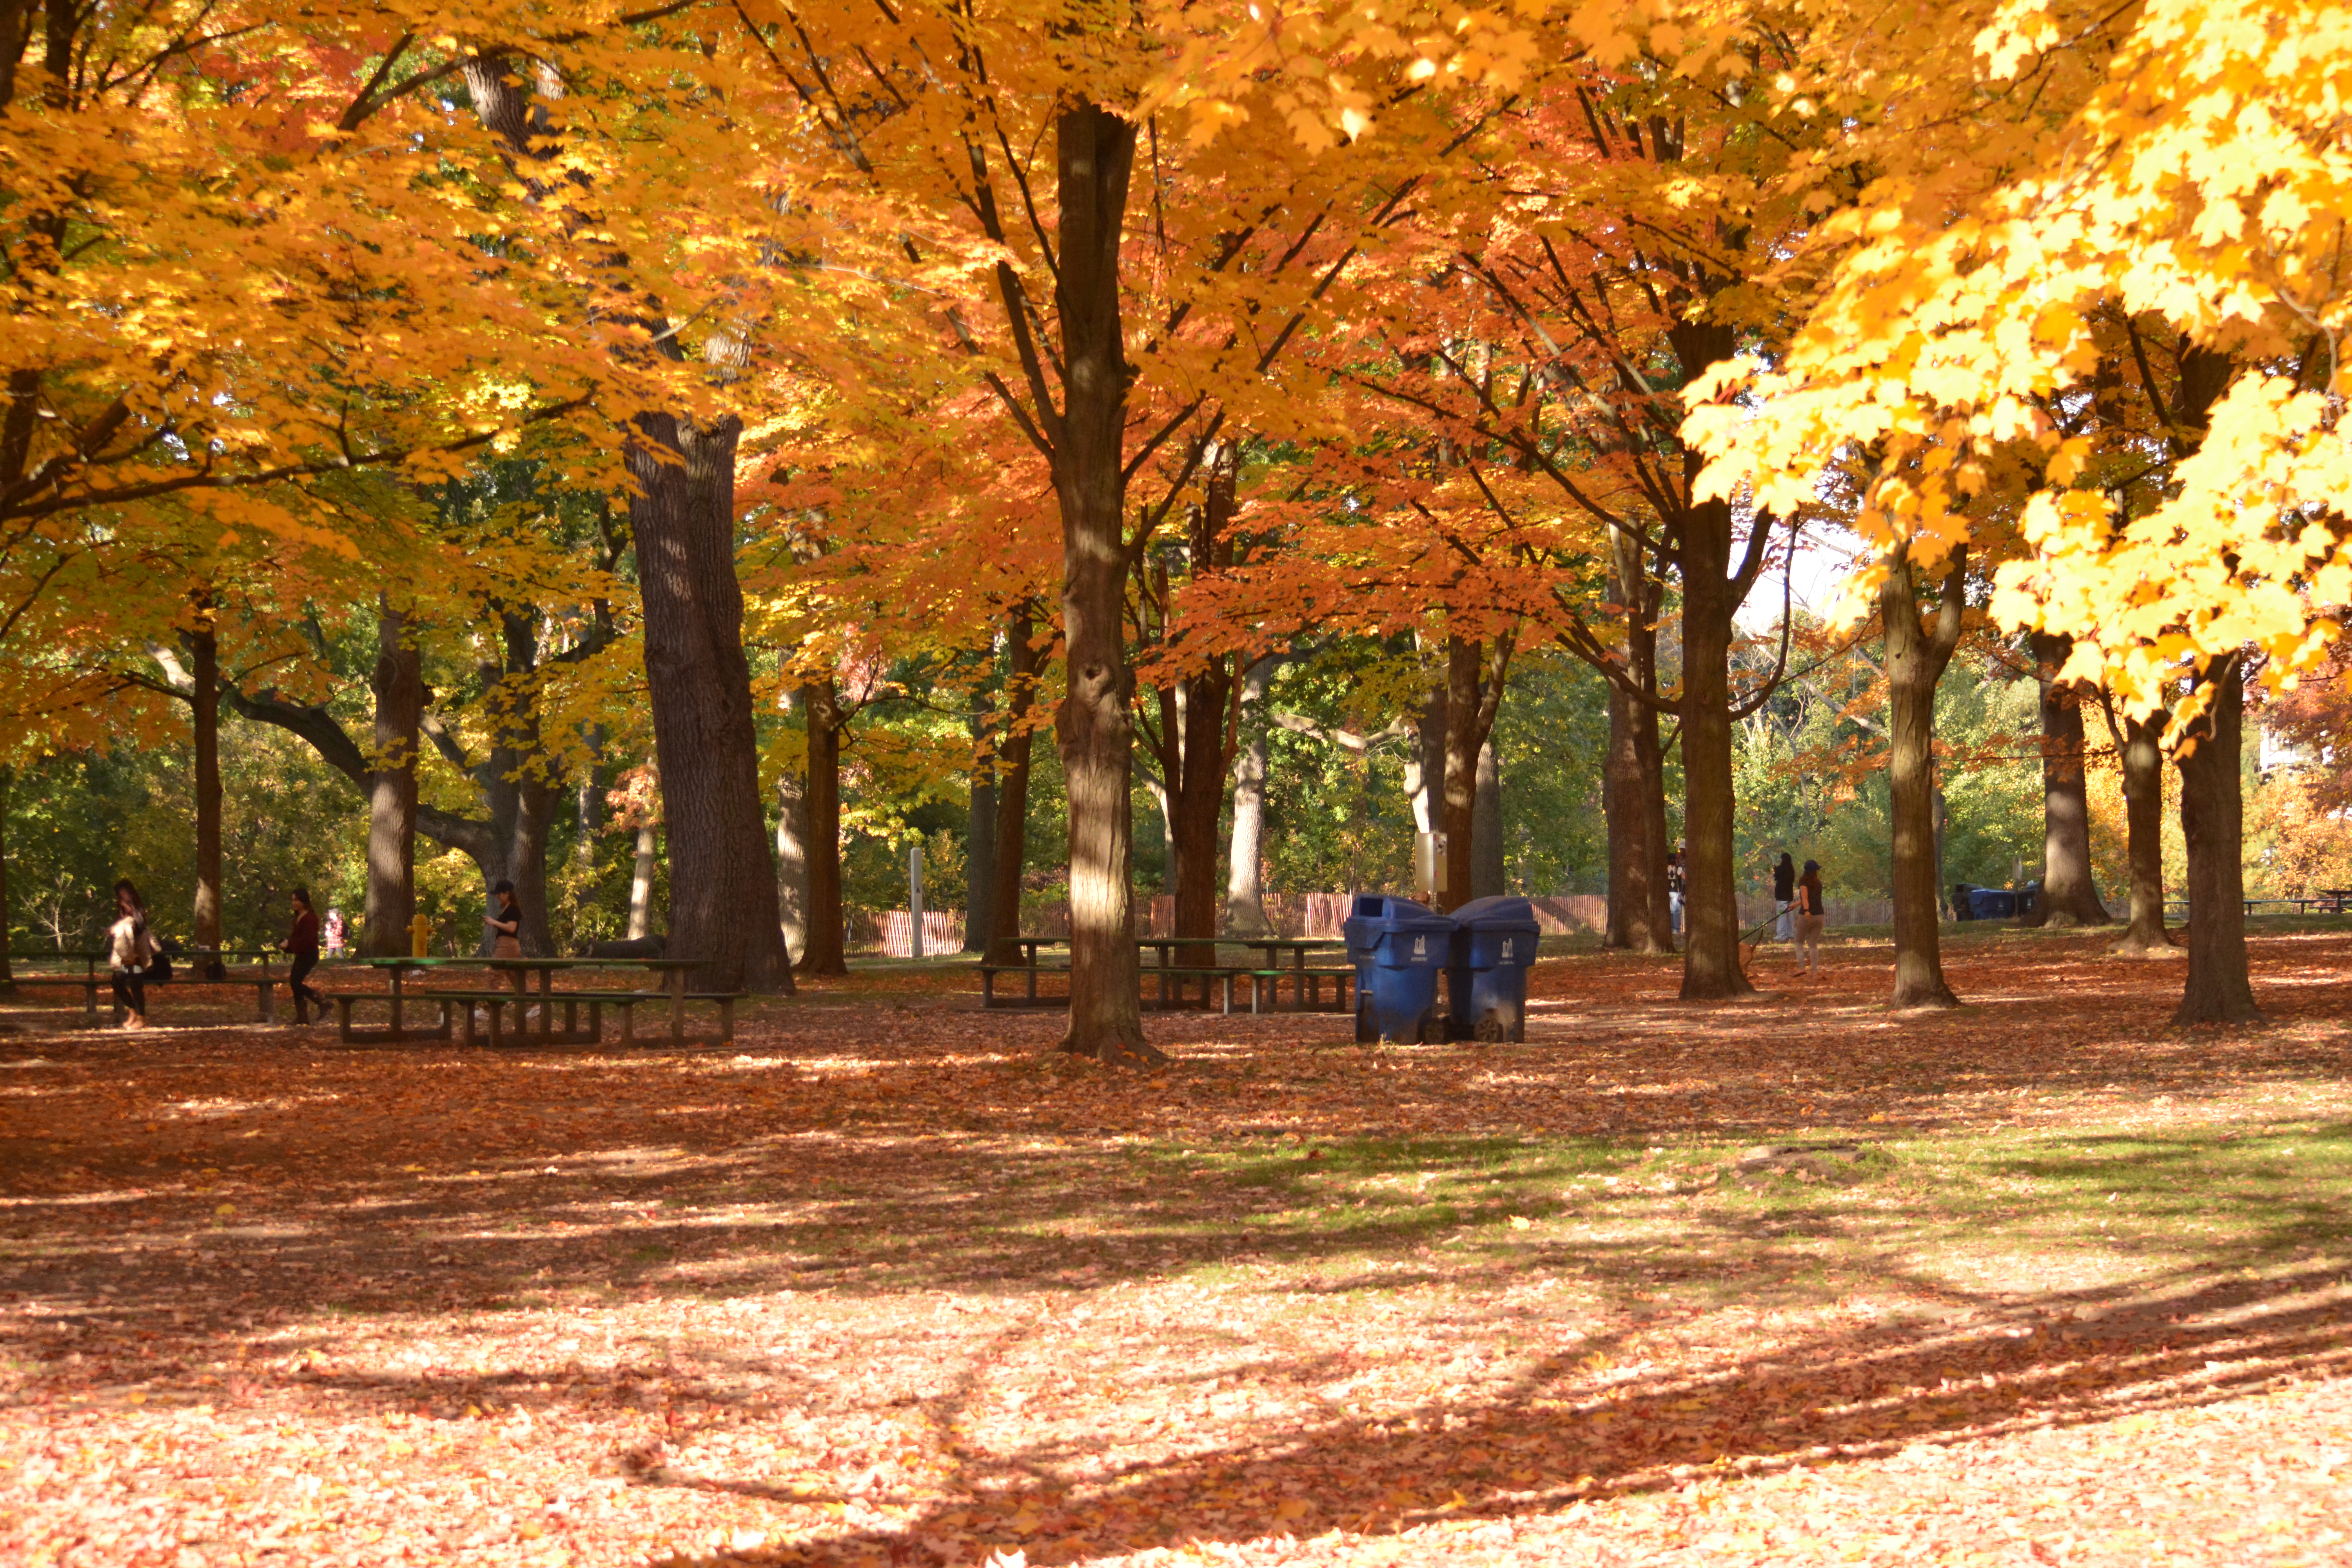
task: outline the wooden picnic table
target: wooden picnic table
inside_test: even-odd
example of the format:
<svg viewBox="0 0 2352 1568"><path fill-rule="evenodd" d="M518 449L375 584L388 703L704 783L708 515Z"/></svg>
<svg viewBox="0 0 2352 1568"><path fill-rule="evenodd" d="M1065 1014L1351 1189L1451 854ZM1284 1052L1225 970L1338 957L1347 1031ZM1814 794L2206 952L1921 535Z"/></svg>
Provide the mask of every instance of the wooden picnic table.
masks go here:
<svg viewBox="0 0 2352 1568"><path fill-rule="evenodd" d="M452 1032L453 1006L463 1001L469 1040L473 1007L503 1004L508 996L486 991L404 990L404 977L411 972L474 968L513 976L510 995L518 1009L516 1034L526 1042L545 1045L601 1043L603 1005L619 1004L625 1014L625 1038L634 1038L627 1008L639 1000L665 999L669 1005L671 1044L687 1044L684 1027L688 974L704 961L690 959L494 957L395 957L364 959L364 966L388 973L391 1017L386 1029L358 1029L352 1025L352 1004L367 996L346 993L334 997L340 1011L340 1037L345 1043L366 1044L449 1039ZM559 992L553 983L557 972L590 968L639 970L656 975L664 982L659 992ZM441 1016L437 1026L410 1028L404 1011L411 1000L439 1006ZM722 1005L721 1040L731 1038L731 1005ZM533 996L528 977L538 973L536 1027L528 1014ZM562 1028L555 1026L555 1007L560 1002L565 1010ZM583 1004L589 1010L588 1022L582 1026L577 1012Z"/></svg>
<svg viewBox="0 0 2352 1568"><path fill-rule="evenodd" d="M274 949L183 949L168 955L173 966L173 981L149 984L249 984L256 987L257 1019L266 1023L276 1020L275 988L279 977L271 972L271 963L283 955ZM98 998L100 991L112 985L111 949L90 952L42 952L8 953L12 970L18 962L39 963L64 961L67 968L79 962L83 974L12 974L13 981L32 985L50 984L76 986L84 993L86 1023L91 1027L99 1026ZM202 973L206 962L230 958L252 958L259 961L249 973L226 973L216 979Z"/></svg>

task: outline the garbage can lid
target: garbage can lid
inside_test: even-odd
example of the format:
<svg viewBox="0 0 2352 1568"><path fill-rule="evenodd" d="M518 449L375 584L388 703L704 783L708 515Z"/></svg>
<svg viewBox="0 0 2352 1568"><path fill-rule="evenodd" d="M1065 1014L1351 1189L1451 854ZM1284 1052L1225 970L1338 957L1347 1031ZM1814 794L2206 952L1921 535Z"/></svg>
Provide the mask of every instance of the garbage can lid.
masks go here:
<svg viewBox="0 0 2352 1568"><path fill-rule="evenodd" d="M1353 900L1351 918L1345 924L1370 931L1452 931L1456 924L1453 919L1415 901L1397 896L1380 894L1359 894Z"/></svg>
<svg viewBox="0 0 2352 1568"><path fill-rule="evenodd" d="M1451 911L1452 919L1464 930L1524 930L1535 933L1538 929L1530 900L1517 896L1495 896L1471 900Z"/></svg>

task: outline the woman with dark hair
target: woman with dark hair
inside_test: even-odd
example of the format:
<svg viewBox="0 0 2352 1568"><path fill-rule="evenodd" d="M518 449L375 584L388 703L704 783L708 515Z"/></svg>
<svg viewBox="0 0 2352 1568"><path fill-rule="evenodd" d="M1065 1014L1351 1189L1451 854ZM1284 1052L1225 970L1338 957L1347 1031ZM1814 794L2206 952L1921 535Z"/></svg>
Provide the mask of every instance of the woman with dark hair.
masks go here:
<svg viewBox="0 0 2352 1568"><path fill-rule="evenodd" d="M111 983L116 1007L126 1016L121 1026L128 1030L145 1029L143 979L153 960L153 950L148 931L144 909L133 884L126 878L115 883L114 893L118 919L110 929Z"/></svg>
<svg viewBox="0 0 2352 1568"><path fill-rule="evenodd" d="M1795 937L1800 967L1805 973L1815 973L1820 965L1820 941L1825 926L1825 908L1818 862L1808 859L1795 886L1796 899Z"/></svg>
<svg viewBox="0 0 2352 1568"><path fill-rule="evenodd" d="M320 925L307 888L298 887L289 894L295 918L289 937L279 944L280 950L293 955L289 984L295 1008L295 1022L299 1026L311 1022L309 1007L316 1006L320 1022L326 1020L326 998L305 982L307 976L319 962Z"/></svg>
<svg viewBox="0 0 2352 1568"><path fill-rule="evenodd" d="M1772 871L1774 902L1776 914L1775 939L1784 942L1793 941L1793 921L1794 885L1798 874L1790 855L1783 851Z"/></svg>
<svg viewBox="0 0 2352 1568"><path fill-rule="evenodd" d="M493 886L493 910L484 921L493 934L493 959L518 959L523 956L520 942L520 906L511 880L501 879ZM510 970L519 1031L532 1016L526 1009L525 1001L528 975L520 966Z"/></svg>
<svg viewBox="0 0 2352 1568"><path fill-rule="evenodd" d="M493 910L483 921L493 932L493 956L499 958L518 958L522 956L519 937L521 911L511 880L501 879L493 886Z"/></svg>

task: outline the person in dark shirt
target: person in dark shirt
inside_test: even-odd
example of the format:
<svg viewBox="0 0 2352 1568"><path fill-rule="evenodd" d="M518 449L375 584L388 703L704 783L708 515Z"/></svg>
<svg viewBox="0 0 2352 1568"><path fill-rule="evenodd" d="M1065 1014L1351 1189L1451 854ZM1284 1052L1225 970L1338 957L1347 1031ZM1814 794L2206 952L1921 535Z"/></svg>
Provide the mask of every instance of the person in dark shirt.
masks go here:
<svg viewBox="0 0 2352 1568"><path fill-rule="evenodd" d="M289 895L295 917L289 936L278 946L293 957L289 985L294 1001L296 1026L305 1026L312 1021L310 1009L315 1005L319 1022L326 1021L327 1012L324 996L307 983L307 976L319 962L320 925L307 888L297 887Z"/></svg>
<svg viewBox="0 0 2352 1568"><path fill-rule="evenodd" d="M1678 935L1683 931L1686 886L1686 872L1684 849L1679 847L1669 855L1666 870L1667 889L1669 894L1671 931Z"/></svg>
<svg viewBox="0 0 2352 1568"><path fill-rule="evenodd" d="M1820 942L1825 925L1825 910L1819 864L1809 859L1795 885L1795 936L1799 966L1804 973L1814 973L1821 967Z"/></svg>
<svg viewBox="0 0 2352 1568"><path fill-rule="evenodd" d="M1782 942L1793 942L1793 924L1792 909L1797 871L1790 853L1782 852L1772 872L1773 889L1776 914L1775 939Z"/></svg>

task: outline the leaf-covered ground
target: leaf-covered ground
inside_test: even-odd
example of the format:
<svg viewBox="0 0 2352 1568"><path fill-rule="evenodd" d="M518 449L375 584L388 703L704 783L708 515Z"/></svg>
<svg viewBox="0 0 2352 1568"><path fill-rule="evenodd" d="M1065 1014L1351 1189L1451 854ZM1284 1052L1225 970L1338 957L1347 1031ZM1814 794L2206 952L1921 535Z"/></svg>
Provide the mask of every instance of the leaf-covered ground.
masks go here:
<svg viewBox="0 0 2352 1568"><path fill-rule="evenodd" d="M1768 956L1758 1002L1681 1006L1671 965L1587 955L1545 961L1528 1045L1357 1048L1341 1017L1154 1016L1177 1067L1142 1078L1046 1057L1053 1015L977 1012L966 972L885 970L753 1013L733 1054L340 1050L328 1034L229 1023L251 1000L174 993L147 1036L69 1032L68 1010L23 1007L0 1047L0 1557L26 1564L1234 1563L2235 1564L2352 1562L2351 1123L2345 1088L2352 936L2273 933L2254 943L2265 1030L2168 1033L2179 961L2105 961L2097 941L1983 931L1954 944L1953 981L1976 1005L1944 1017L1885 1013L1885 950L1847 946L1826 978L1793 981Z"/></svg>

